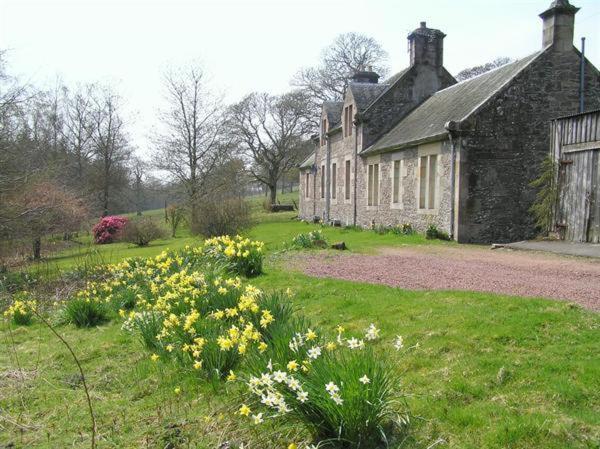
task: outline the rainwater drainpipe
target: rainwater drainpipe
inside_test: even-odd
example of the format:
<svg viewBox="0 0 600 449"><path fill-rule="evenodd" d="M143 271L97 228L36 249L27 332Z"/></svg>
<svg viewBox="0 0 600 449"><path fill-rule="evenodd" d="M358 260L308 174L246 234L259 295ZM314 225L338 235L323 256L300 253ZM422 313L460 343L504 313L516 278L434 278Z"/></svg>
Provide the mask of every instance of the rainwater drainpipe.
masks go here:
<svg viewBox="0 0 600 449"><path fill-rule="evenodd" d="M454 121L450 121L445 124L445 128L448 133L451 148L450 181L450 226L449 233L451 239L454 239L455 227L455 176L456 154L456 135L460 124Z"/></svg>
<svg viewBox="0 0 600 449"><path fill-rule="evenodd" d="M325 224L329 224L330 218L330 193L331 185L330 181L331 161L331 145L329 133L325 133L326 145L326 182L325 187L326 191L324 220L323 220Z"/></svg>
<svg viewBox="0 0 600 449"><path fill-rule="evenodd" d="M355 139L354 140L354 168L353 173L354 177L353 184L353 226L357 226L357 171L358 149L358 136L357 132L358 128L358 121L356 120L353 122Z"/></svg>
<svg viewBox="0 0 600 449"><path fill-rule="evenodd" d="M584 99L585 93L584 89L585 83L585 37L581 37L581 48L580 71L580 100L579 111L580 113L584 112Z"/></svg>
<svg viewBox="0 0 600 449"><path fill-rule="evenodd" d="M321 141L319 135L319 139L315 145L314 158L314 162L311 168L311 173L313 176L313 216L312 218L314 222L317 213L317 196L316 192L317 182L316 178L317 172L317 167L318 153L320 146Z"/></svg>

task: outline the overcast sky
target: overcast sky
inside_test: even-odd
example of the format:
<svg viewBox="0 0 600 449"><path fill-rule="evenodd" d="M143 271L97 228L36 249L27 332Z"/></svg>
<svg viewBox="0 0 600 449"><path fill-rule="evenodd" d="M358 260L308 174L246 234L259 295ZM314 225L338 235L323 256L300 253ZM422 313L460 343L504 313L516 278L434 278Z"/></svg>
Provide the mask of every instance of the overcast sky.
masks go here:
<svg viewBox="0 0 600 449"><path fill-rule="evenodd" d="M355 31L374 37L389 54L389 64L393 73L408 65L406 35L422 22L446 32L444 61L447 69L454 75L463 68L487 62L503 55L517 59L541 48L542 24L538 14L547 8L551 0L337 0L0 0L0 49L8 49L9 70L26 81L41 86L52 86L58 76L68 84L97 81L115 83L126 100L129 115L136 120L130 128L134 143L144 155L151 154L147 137L152 126L156 125L156 110L162 100L161 77L166 67L199 60L210 74L214 85L232 102L252 91L282 92L289 88L289 81L300 67L314 65L318 60L320 51L340 33ZM573 0L573 4L582 8L576 16L575 44L579 47L581 37L586 36L586 55L596 66L600 68L600 0Z"/></svg>

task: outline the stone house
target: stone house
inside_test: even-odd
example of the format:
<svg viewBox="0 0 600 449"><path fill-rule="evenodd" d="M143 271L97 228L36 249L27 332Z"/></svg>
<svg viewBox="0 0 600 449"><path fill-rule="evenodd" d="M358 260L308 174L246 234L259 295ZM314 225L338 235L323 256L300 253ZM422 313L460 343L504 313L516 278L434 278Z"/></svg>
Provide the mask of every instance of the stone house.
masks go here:
<svg viewBox="0 0 600 449"><path fill-rule="evenodd" d="M579 103L581 54L573 45L574 21L578 9L566 0L555 0L540 16L543 21L542 49L532 55L458 84L443 65L443 32L427 27L425 22L408 36L410 55L410 66L382 83L371 70L356 73L349 84L343 102L327 102L322 105L321 134L315 140L315 151L300 167L300 199L299 214L302 219L361 226L409 224L422 232L431 223L461 242L503 242L524 239L535 235L534 222L529 210L536 193L529 183L538 176L541 161L549 152L548 123L552 118L577 112ZM586 60L583 91L587 108L600 108L600 72Z"/></svg>

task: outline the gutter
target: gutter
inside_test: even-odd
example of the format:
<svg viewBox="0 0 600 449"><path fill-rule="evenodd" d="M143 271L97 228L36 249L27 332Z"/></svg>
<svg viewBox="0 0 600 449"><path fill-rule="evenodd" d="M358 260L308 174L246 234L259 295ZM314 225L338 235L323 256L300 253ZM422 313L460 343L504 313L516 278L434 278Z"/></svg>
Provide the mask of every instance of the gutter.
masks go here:
<svg viewBox="0 0 600 449"><path fill-rule="evenodd" d="M330 202L331 178L330 180L331 172L331 144L329 132L325 134L326 144L326 180L325 191L326 189L325 198L325 210L323 218L324 223L328 224L330 220Z"/></svg>
<svg viewBox="0 0 600 449"><path fill-rule="evenodd" d="M401 144L374 150L367 149L361 152L359 155L365 157L399 150L416 146L426 143L436 142L437 141L444 140L448 135L446 131L434 135L419 139L406 142Z"/></svg>
<svg viewBox="0 0 600 449"><path fill-rule="evenodd" d="M354 168L353 173L354 171L353 190L353 226L357 226L357 180L358 182L357 173L358 149L358 141L357 126L359 122L356 120L353 121L354 131L354 137L355 135L354 142Z"/></svg>

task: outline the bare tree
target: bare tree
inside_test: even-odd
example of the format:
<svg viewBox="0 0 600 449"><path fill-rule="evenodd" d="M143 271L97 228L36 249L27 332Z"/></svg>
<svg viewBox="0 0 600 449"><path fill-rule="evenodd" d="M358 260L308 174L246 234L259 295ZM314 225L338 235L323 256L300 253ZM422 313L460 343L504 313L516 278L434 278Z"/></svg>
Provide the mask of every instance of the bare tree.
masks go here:
<svg viewBox="0 0 600 449"><path fill-rule="evenodd" d="M339 35L334 42L323 50L320 63L316 67L303 68L294 77L291 84L306 91L313 100L319 104L324 101L338 101L342 99L350 78L356 71L365 70L370 66L381 76L385 76L388 71L386 64L387 54L376 40L362 34L352 32Z"/></svg>
<svg viewBox="0 0 600 449"><path fill-rule="evenodd" d="M514 61L513 59L506 57L500 57L490 62L485 64L467 68L459 72L456 76L456 81L463 81L469 79L487 72L494 69L505 65Z"/></svg>
<svg viewBox="0 0 600 449"><path fill-rule="evenodd" d="M19 83L17 79L8 73L6 65L6 50L0 50L0 121L3 123L7 115L14 113L14 108L27 99L27 86ZM0 129L0 130L5 131L4 129Z"/></svg>
<svg viewBox="0 0 600 449"><path fill-rule="evenodd" d="M137 216L142 216L142 211L144 191L144 179L146 175L146 163L142 159L138 157L134 157L131 161L132 189L133 187L134 201Z"/></svg>
<svg viewBox="0 0 600 449"><path fill-rule="evenodd" d="M94 107L92 114L93 128L92 138L94 155L99 170L98 175L98 180L100 184L100 197L103 217L109 214L111 188L115 187L114 178L121 174L124 165L130 157L130 150L125 132L124 125L121 115L121 98L110 88L105 88L93 97Z"/></svg>
<svg viewBox="0 0 600 449"><path fill-rule="evenodd" d="M160 114L163 130L158 133L155 139L156 144L155 165L158 169L164 170L181 183L190 209L190 228L196 232L198 203L206 193L205 188L208 175L219 162L227 147L223 141L224 119L221 99L212 92L207 84L205 75L200 67L190 67L182 70L167 73L164 78L164 84L168 106Z"/></svg>
<svg viewBox="0 0 600 449"><path fill-rule="evenodd" d="M232 133L236 136L238 148L249 162L249 169L253 177L269 188L271 205L275 203L277 194L277 183L283 174L300 162L305 153L299 150L311 126L310 115L309 99L304 91L296 91L279 96L274 96L264 93L254 93L249 95L237 104L231 107L229 122Z"/></svg>
<svg viewBox="0 0 600 449"><path fill-rule="evenodd" d="M94 129L93 110L94 105L93 101L93 97L95 89L94 85L85 85L70 93L65 87L64 94L64 100L66 104L65 121L65 140L67 148L73 157L73 163L75 171L76 185L81 188L84 184L85 169L88 167L94 153L93 140Z"/></svg>

